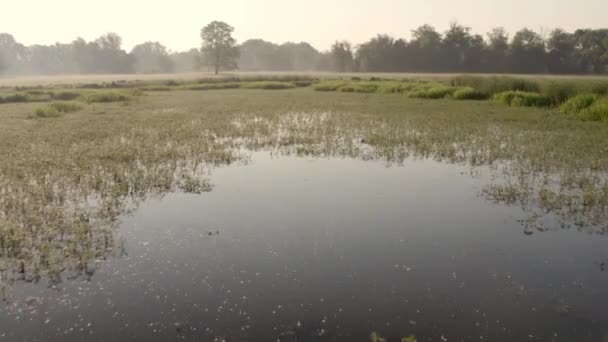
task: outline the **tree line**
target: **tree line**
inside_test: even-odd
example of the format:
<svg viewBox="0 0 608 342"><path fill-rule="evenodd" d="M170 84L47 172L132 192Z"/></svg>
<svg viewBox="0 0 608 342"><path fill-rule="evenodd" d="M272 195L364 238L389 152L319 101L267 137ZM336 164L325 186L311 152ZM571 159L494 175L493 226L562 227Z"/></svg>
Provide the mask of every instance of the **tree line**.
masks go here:
<svg viewBox="0 0 608 342"><path fill-rule="evenodd" d="M545 35L526 28L515 33L512 37L502 28L495 28L485 36L472 33L471 28L453 22L443 34L428 24L413 30L409 40L381 34L357 46L347 41L336 41L328 51L319 51L306 42L277 44L259 39L250 39L238 45L233 36L234 28L223 22L214 21L201 30L202 48L181 52L172 52L158 42L146 42L135 46L129 51L123 50L121 37L113 32L88 42L81 38L66 44L24 46L8 33L0 33L0 73L15 75L31 74L36 75L86 73L159 73L186 72L198 70L286 71L380 72L469 72L504 73L608 74L608 29L580 29L570 33L558 28Z"/></svg>

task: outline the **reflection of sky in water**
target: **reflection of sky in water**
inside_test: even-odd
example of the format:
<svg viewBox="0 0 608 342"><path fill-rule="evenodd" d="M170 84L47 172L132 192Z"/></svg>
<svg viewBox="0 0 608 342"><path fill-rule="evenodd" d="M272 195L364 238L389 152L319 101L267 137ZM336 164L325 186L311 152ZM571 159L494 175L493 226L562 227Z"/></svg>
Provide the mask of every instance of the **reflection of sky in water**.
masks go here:
<svg viewBox="0 0 608 342"><path fill-rule="evenodd" d="M144 341L180 339L199 341L228 336L237 341L269 340L294 341L364 341L372 330L390 336L415 334L422 340L478 340L482 335L485 340L600 340L608 331L605 305L608 301L608 274L600 271L600 263L608 258L607 237L560 230L526 236L517 220L523 214L518 208L492 204L478 196L484 180L467 175L468 168L428 161L406 161L402 167L385 167L382 163L343 159L270 158L267 153L254 153L252 163L215 169L211 175L214 191L200 195L173 194L146 202L131 216L126 217L117 235L126 239L127 256L103 262L91 282L64 281L56 291L40 285L18 284L9 289L10 303L0 304L0 340L117 340L134 339Z"/></svg>

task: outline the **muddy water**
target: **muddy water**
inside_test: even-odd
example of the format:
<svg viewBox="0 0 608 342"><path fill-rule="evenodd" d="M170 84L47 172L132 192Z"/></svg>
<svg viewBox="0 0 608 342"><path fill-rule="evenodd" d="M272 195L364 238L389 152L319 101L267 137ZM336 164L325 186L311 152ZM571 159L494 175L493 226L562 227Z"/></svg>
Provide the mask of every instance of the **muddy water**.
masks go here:
<svg viewBox="0 0 608 342"><path fill-rule="evenodd" d="M132 214L124 217L115 235L124 242L124 253L91 265L88 276L71 279L64 275L59 284L17 282L5 289L6 300L0 303L0 341L170 341L368 341L373 330L395 342L404 336L415 335L419 341L601 341L608 333L608 271L604 271L608 257L608 237L558 228L529 235L518 221L525 215L519 208L491 203L479 195L486 179L482 176L471 177L469 168L424 160L406 160L402 166L387 166L382 163L349 159L311 159L292 157L272 157L269 153L255 152L249 163L214 169L211 175L213 191L199 195L176 193L147 200Z"/></svg>

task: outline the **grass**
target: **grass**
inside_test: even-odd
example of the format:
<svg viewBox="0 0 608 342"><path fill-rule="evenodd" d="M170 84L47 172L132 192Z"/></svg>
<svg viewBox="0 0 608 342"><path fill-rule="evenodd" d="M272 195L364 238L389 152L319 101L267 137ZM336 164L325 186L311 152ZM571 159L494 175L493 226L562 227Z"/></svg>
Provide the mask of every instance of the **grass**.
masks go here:
<svg viewBox="0 0 608 342"><path fill-rule="evenodd" d="M88 103L102 103L123 102L127 102L132 100L132 96L125 93L114 91L103 91L101 92L94 92L89 94L83 95L83 100Z"/></svg>
<svg viewBox="0 0 608 342"><path fill-rule="evenodd" d="M489 95L486 93L475 89L470 87L463 87L454 91L452 95L454 99L459 100L484 100L488 99Z"/></svg>
<svg viewBox="0 0 608 342"><path fill-rule="evenodd" d="M578 228L607 234L604 223L608 221L608 186L605 175L608 170L608 124L594 120L605 120L606 101L597 95L591 105L570 104L579 114L559 114L553 109L533 107L505 106L496 101L435 101L409 97L412 92L426 91L434 97L470 98L471 89L446 83L405 80L324 80L306 88L292 87L279 92L270 92L263 89L220 89L200 95L183 83L171 85L172 91L152 91L126 107L120 104L134 98L133 89L91 89L51 87L33 90L44 94L66 91L78 93L81 102L48 102L42 107L40 117L49 118L72 112L59 120L28 120L41 104L25 102L0 105L0 196L0 257L19 279L53 279L64 270L85 274L89 263L122 249L113 232L121 215L151 194L178 191L197 193L212 190L204 170L239 160L244 150L267 150L306 156L339 156L381 160L388 163L401 163L411 157L431 158L447 162L489 167L499 174L487 187L485 195L498 202L520 204L550 212ZM362 89L374 84L375 92L362 94L337 91L342 87L355 84ZM511 91L509 103L534 98L543 94ZM233 84L228 82L196 83L200 86ZM26 92L3 88L2 94ZM274 81L293 84L293 80Z"/></svg>
<svg viewBox="0 0 608 342"><path fill-rule="evenodd" d="M296 85L290 82L268 81L258 81L254 82L246 82L241 84L241 88L248 89L260 89L275 90L288 89L296 87Z"/></svg>
<svg viewBox="0 0 608 342"><path fill-rule="evenodd" d="M509 106L538 107L549 107L551 104L551 99L544 95L537 93L521 91L516 90L514 91L507 91L495 94L493 97L493 99L501 103L505 104Z"/></svg>

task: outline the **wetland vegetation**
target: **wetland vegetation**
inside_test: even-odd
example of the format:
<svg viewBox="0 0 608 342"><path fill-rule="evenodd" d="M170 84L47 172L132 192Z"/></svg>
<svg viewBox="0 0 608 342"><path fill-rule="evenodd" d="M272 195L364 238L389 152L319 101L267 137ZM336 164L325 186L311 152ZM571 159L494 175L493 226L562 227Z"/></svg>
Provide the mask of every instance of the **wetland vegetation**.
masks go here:
<svg viewBox="0 0 608 342"><path fill-rule="evenodd" d="M238 76L187 81L140 81L24 87L6 87L0 90L0 144L3 148L0 160L0 288L5 299L12 283L43 281L53 287L65 279L92 278L99 263L110 257L127 253L122 242L114 233L123 216L147 199L175 192L199 194L213 190L212 169L247 159L251 151L270 151L277 154L324 158L350 158L381 161L387 165L400 165L412 159L430 159L467 166L472 175L483 171L489 177L480 194L492 201L522 208L526 214L518 218L526 235L557 229L574 229L584 233L605 234L608 230L608 128L606 106L607 80L541 79L506 77L462 77L390 79L333 78L306 76ZM371 339L384 341L378 334Z"/></svg>

